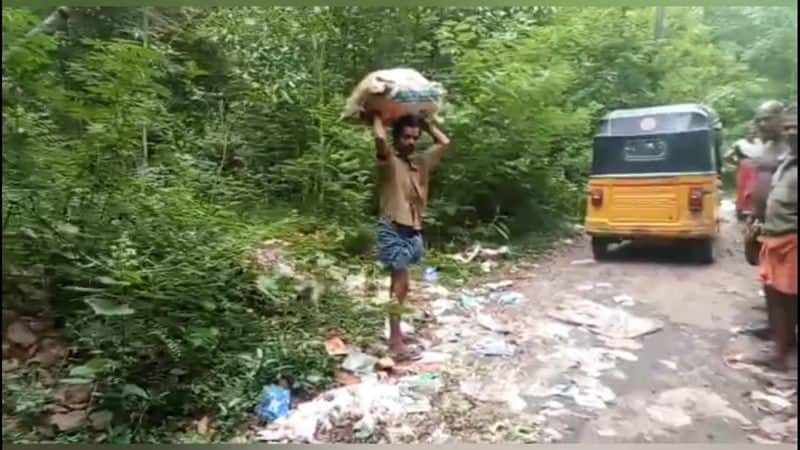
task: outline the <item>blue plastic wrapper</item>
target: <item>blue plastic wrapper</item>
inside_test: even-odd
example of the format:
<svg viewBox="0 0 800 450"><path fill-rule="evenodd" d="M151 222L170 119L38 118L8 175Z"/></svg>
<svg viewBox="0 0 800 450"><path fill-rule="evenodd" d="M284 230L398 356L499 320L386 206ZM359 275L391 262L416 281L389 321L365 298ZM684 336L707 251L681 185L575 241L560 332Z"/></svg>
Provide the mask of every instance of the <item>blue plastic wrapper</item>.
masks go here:
<svg viewBox="0 0 800 450"><path fill-rule="evenodd" d="M256 414L262 419L272 421L288 415L291 403L291 394L288 389L274 385L268 385L263 388L260 402L256 408Z"/></svg>
<svg viewBox="0 0 800 450"><path fill-rule="evenodd" d="M437 270L435 267L426 267L423 272L423 278L425 282L433 284L434 282L435 284L438 279L438 275Z"/></svg>

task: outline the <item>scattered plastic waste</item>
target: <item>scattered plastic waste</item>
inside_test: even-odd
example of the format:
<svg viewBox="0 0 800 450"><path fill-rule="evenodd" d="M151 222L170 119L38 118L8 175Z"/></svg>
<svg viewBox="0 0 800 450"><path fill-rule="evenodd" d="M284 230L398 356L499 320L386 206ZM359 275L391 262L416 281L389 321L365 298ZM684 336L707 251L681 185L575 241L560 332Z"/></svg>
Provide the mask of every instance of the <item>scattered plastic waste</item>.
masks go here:
<svg viewBox="0 0 800 450"><path fill-rule="evenodd" d="M508 288L512 286L513 286L513 281L509 280L504 280L499 282L489 283L485 284L484 286L491 291L496 291Z"/></svg>
<svg viewBox="0 0 800 450"><path fill-rule="evenodd" d="M500 303L506 305L512 305L520 303L525 300L524 295L518 292L508 292L500 295L499 300Z"/></svg>
<svg viewBox="0 0 800 450"><path fill-rule="evenodd" d="M476 316L476 322L481 326L488 330L503 334L506 334L510 332L508 327L498 322L492 317L486 314L478 313Z"/></svg>
<svg viewBox="0 0 800 450"><path fill-rule="evenodd" d="M750 425L750 421L740 413L730 407L728 402L717 394L705 388L683 387L665 391L659 394L651 406L647 408L648 415L655 420L674 427L678 427L690 424L693 416L699 419L717 417L731 419L737 421L743 425Z"/></svg>
<svg viewBox="0 0 800 450"><path fill-rule="evenodd" d="M600 339L606 347L617 349L635 350L639 350L643 348L643 345L639 342L635 340L631 339L621 339L609 338L601 335L599 337Z"/></svg>
<svg viewBox="0 0 800 450"><path fill-rule="evenodd" d="M613 297L614 302L623 306L633 306L634 304L634 300L631 296L624 294L620 295L618 295Z"/></svg>
<svg viewBox="0 0 800 450"><path fill-rule="evenodd" d="M586 292L590 291L594 289L594 285L592 284L583 284L576 286L576 290L580 291L581 292Z"/></svg>
<svg viewBox="0 0 800 450"><path fill-rule="evenodd" d="M344 424L349 418L372 417L361 422L358 426L363 434L368 432L371 420L384 423L400 417L407 412L404 408L404 394L398 385L380 383L374 380L365 380L360 384L338 388L321 394L313 400L301 404L288 415L273 422L258 434L257 438L262 441L279 442L318 443L316 436L317 431L325 431Z"/></svg>
<svg viewBox="0 0 800 450"><path fill-rule="evenodd" d="M583 299L564 303L548 314L551 317L569 323L586 326L592 332L613 338L624 339L636 338L656 332L663 328L663 324L660 320L641 318L633 315L621 309L612 309L588 300Z"/></svg>
<svg viewBox="0 0 800 450"><path fill-rule="evenodd" d="M604 289L608 289L613 288L613 284L612 283L604 282L598 282L600 283L595 283L594 286L596 288Z"/></svg>
<svg viewBox="0 0 800 450"><path fill-rule="evenodd" d="M617 435L616 431L612 429L608 428L604 428L602 429L598 429L596 432L598 436L603 437L613 437Z"/></svg>
<svg viewBox="0 0 800 450"><path fill-rule="evenodd" d="M462 307L469 308L473 308L481 306L484 301L484 297L475 296L465 293L461 293L460 298L460 303Z"/></svg>
<svg viewBox="0 0 800 450"><path fill-rule="evenodd" d="M750 393L750 397L755 403L757 408L772 414L782 413L789 410L792 406L792 403L788 400L780 396L767 394L760 391L754 391Z"/></svg>
<svg viewBox="0 0 800 450"><path fill-rule="evenodd" d="M528 405L520 396L519 388L513 383L500 384L490 381L483 381L476 379L469 379L460 382L460 392L465 395L479 401L485 402L506 403L512 411L518 412L523 410Z"/></svg>
<svg viewBox="0 0 800 450"><path fill-rule="evenodd" d="M438 273L436 267L426 267L423 271L423 279L426 283L433 284L438 281Z"/></svg>
<svg viewBox="0 0 800 450"><path fill-rule="evenodd" d="M583 259L581 260L576 260L571 262L570 264L573 265L587 265L594 264L597 262L593 259Z"/></svg>
<svg viewBox="0 0 800 450"><path fill-rule="evenodd" d="M649 417L654 420L665 425L675 428L686 426L692 424L692 418L681 409L673 406L653 405L647 407L646 411Z"/></svg>
<svg viewBox="0 0 800 450"><path fill-rule="evenodd" d="M474 345L473 349L478 353L484 356L495 356L508 357L513 356L516 350L515 346L507 342L502 336L494 335L487 335L482 338Z"/></svg>
<svg viewBox="0 0 800 450"><path fill-rule="evenodd" d="M451 355L447 353L430 351L426 351L421 353L415 363L420 364L438 364L446 362L451 359Z"/></svg>
<svg viewBox="0 0 800 450"><path fill-rule="evenodd" d="M370 355L359 352L353 352L346 357L342 363L342 368L354 374L361 375L369 374L373 372L378 359Z"/></svg>
<svg viewBox="0 0 800 450"><path fill-rule="evenodd" d="M288 415L291 403L291 394L289 390L283 387L275 385L268 385L263 388L260 401L256 408L256 414L262 419L272 421L279 419Z"/></svg>
<svg viewBox="0 0 800 450"><path fill-rule="evenodd" d="M672 370L677 370L677 365L674 361L666 360L660 360L659 363Z"/></svg>
<svg viewBox="0 0 800 450"><path fill-rule="evenodd" d="M449 312L453 311L457 306L455 302L447 299L437 299L431 303L432 311L435 317L439 317L444 315Z"/></svg>

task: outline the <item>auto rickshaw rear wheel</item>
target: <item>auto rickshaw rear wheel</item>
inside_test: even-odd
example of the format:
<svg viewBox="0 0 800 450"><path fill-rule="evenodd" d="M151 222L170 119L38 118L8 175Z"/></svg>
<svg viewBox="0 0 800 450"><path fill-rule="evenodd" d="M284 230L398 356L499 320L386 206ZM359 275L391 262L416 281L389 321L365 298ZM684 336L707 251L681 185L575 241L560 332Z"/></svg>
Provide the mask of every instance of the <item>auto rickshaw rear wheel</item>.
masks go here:
<svg viewBox="0 0 800 450"><path fill-rule="evenodd" d="M715 258L714 251L714 244L712 239L703 239L692 243L693 256L699 263L704 264L712 264Z"/></svg>
<svg viewBox="0 0 800 450"><path fill-rule="evenodd" d="M607 259L608 255L608 248L611 242L611 240L607 238L593 236L591 239L591 243L592 251L594 259L598 261L602 260Z"/></svg>

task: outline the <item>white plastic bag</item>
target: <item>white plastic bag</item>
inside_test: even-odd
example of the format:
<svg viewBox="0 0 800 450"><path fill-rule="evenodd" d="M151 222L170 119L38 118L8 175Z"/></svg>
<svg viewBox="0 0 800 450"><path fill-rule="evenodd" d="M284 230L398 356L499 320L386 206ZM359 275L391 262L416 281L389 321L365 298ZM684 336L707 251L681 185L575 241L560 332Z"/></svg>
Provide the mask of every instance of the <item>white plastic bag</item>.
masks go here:
<svg viewBox="0 0 800 450"><path fill-rule="evenodd" d="M385 121L390 123L403 115L413 114L434 117L440 111L445 91L441 84L430 81L413 69L403 68L375 71L366 76L356 87L348 99L340 120L353 121L357 122L361 121L361 114L368 112L379 114Z"/></svg>

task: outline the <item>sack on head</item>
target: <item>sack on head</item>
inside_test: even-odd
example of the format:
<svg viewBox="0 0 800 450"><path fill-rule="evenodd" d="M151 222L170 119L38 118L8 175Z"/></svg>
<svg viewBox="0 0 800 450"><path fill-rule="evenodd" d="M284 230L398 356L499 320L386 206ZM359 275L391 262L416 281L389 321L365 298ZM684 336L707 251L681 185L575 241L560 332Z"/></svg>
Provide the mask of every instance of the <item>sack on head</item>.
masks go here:
<svg viewBox="0 0 800 450"><path fill-rule="evenodd" d="M433 117L440 111L445 91L441 84L430 81L413 69L398 68L389 70L382 70L370 73L358 84L349 98L340 119L353 122L361 122L363 113L377 113L387 122L391 122L404 115L412 114Z"/></svg>

